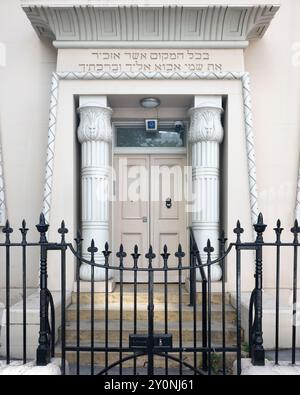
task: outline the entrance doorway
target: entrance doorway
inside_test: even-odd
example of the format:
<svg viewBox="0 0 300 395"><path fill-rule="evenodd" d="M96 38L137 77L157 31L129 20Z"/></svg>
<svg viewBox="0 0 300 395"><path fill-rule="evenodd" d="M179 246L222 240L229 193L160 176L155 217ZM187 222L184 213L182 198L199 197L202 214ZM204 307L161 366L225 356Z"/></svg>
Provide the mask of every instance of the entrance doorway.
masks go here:
<svg viewBox="0 0 300 395"><path fill-rule="evenodd" d="M169 267L177 267L177 261L174 256L180 242L184 251L187 251L187 217L185 207L185 177L186 155L172 154L148 154L144 155L114 155L114 166L116 174L115 187L115 193L116 199L114 213L114 237L116 250L122 243L126 252L132 252L136 244L141 255L139 262L139 267L147 268L148 262L145 256L151 244L156 257L153 262L153 267L163 267L163 260L161 256L165 243L168 247L168 251L171 255L168 262ZM178 275L176 271L170 271L168 281L176 283ZM133 282L133 273L124 271L124 281ZM163 282L163 272L156 271L154 282ZM139 272L139 282L147 282L147 272ZM131 268L132 264L131 259L125 259L124 265L128 264Z"/></svg>

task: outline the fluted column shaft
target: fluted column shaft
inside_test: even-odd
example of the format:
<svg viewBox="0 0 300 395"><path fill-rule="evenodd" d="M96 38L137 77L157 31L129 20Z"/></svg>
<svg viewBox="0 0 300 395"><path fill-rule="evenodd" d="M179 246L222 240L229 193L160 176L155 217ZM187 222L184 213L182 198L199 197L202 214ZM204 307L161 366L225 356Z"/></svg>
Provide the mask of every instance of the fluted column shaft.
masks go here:
<svg viewBox="0 0 300 395"><path fill-rule="evenodd" d="M191 109L189 112L191 118L189 134L189 139L192 144L192 173L193 191L195 195L194 209L192 215L192 226L197 244L199 248L201 257L205 262L206 256L203 250L209 238L215 251L211 254L211 259L216 259L219 253L220 209L220 145L223 139L224 134L221 122L221 115L223 111L221 105L221 97L205 98L198 101L198 106ZM212 276L212 281L218 281L221 276L221 271L219 265L213 265L211 274Z"/></svg>
<svg viewBox="0 0 300 395"><path fill-rule="evenodd" d="M112 110L109 108L94 104L85 104L79 108L80 118L80 124L78 130L78 138L81 144L81 152L82 156L81 161L82 199L82 238L84 239L82 249L83 253L83 257L89 259L89 254L87 250L90 244L93 238L99 250L95 257L96 263L104 264L104 258L101 252L104 249L105 243L110 241L109 216L109 180L110 146L112 138L111 118ZM82 264L80 270L80 276L81 280L89 281L91 278L91 271L90 266L86 264ZM105 269L95 268L95 281L105 281Z"/></svg>

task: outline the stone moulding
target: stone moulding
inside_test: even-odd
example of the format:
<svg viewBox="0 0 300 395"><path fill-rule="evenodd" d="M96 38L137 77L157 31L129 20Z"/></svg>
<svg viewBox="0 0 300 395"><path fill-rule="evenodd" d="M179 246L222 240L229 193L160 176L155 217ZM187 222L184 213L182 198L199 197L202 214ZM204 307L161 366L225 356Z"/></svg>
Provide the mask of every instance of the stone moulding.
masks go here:
<svg viewBox="0 0 300 395"><path fill-rule="evenodd" d="M245 46L249 40L260 39L265 33L268 27L280 6L271 4L247 5L181 5L183 4L152 6L132 4L111 6L87 4L67 5L63 3L59 6L47 1L41 4L38 0L22 4L23 9L30 21L38 36L54 42L55 46L69 48L80 42L80 47L90 47L92 42L97 42L97 46L101 48L101 43L118 43L134 47L142 42L146 42L153 47L161 47L163 43L176 43L178 48L182 42L184 46L191 42L197 47L205 42L208 48L216 43L222 43L226 46L230 43L239 47Z"/></svg>
<svg viewBox="0 0 300 395"><path fill-rule="evenodd" d="M147 73L144 72L136 73L123 72L119 73L96 73L88 72L84 73L74 72L64 72L62 73L53 73L51 90L50 107L46 168L43 209L47 222L50 218L52 187L55 149L56 125L58 102L58 96L60 81L72 80L77 81L84 80L88 81L95 80L148 80L146 79L160 80L237 80L241 81L243 98L244 115L246 148L247 152L248 176L250 200L251 216L252 223L256 223L259 211L258 206L255 153L252 114L250 84L249 72L210 72L204 73L190 72L163 73L165 72Z"/></svg>

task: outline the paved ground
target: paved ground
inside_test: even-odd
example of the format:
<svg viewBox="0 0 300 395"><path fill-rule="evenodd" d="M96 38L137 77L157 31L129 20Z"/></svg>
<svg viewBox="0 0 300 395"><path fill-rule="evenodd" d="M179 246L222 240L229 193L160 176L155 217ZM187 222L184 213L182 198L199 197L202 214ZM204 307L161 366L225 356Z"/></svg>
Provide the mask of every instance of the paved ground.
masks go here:
<svg viewBox="0 0 300 395"><path fill-rule="evenodd" d="M286 349L288 350L280 350L279 353L279 360L282 361L286 361L291 362L292 354L290 349ZM266 357L271 360L274 360L275 358L275 352L273 351L266 351ZM296 361L299 362L300 362L300 349L297 349L296 352Z"/></svg>
<svg viewBox="0 0 300 395"><path fill-rule="evenodd" d="M80 367L80 375L90 375L91 373L90 366L85 365ZM69 368L69 374L72 375L76 375L76 366L72 364ZM123 375L133 375L133 369L128 368L126 369L127 368L123 369ZM137 375L147 375L147 370L144 368L139 368L137 372ZM119 375L119 368L114 368L109 371L109 375ZM155 369L154 375L165 375L165 370L163 369ZM179 370L177 369L169 369L169 375L179 375ZM183 375L193 375L192 371L187 369L183 371ZM99 371L99 368L96 368L94 373L96 376Z"/></svg>
<svg viewBox="0 0 300 395"><path fill-rule="evenodd" d="M284 361L291 362L291 349L285 350L279 350L279 360ZM90 375L90 366L85 365L80 367L80 375ZM275 351L266 351L266 358L274 362L275 356ZM70 368L69 374L74 375L76 374L76 365L71 364L69 368ZM137 373L137 375L146 375L148 371L144 368L140 368ZM114 368L108 373L111 375L119 375L119 368ZM123 369L123 375L132 375L133 373L132 369L126 368L128 369ZM155 375L165 375L164 369L155 369ZM169 369L169 375L179 375L178 369ZM296 349L296 361L300 363L300 349ZM186 369L183 373L185 375L189 375L194 374L190 370ZM97 374L99 370L95 369L95 374Z"/></svg>

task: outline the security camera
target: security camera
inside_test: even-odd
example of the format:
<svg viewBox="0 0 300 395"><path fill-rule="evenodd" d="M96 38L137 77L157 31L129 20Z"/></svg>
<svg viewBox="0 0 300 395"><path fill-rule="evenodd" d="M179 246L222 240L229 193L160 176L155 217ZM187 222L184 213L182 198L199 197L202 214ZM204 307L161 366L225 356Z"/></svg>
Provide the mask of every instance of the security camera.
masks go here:
<svg viewBox="0 0 300 395"><path fill-rule="evenodd" d="M175 132L179 133L184 129L184 125L183 121L176 121L175 120L174 125Z"/></svg>

